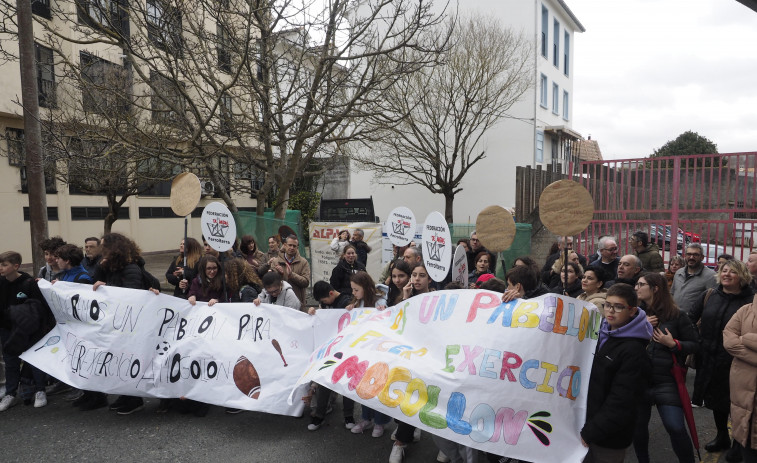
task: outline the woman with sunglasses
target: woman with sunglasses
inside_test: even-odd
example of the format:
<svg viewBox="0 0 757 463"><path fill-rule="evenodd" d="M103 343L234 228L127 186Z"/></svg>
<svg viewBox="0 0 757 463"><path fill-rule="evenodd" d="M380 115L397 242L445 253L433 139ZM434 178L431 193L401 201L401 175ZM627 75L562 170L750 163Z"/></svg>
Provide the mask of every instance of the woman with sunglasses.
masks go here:
<svg viewBox="0 0 757 463"><path fill-rule="evenodd" d="M648 425L651 415L652 405L656 405L663 424L670 437L672 448L680 463L694 463L693 445L686 428L683 409L676 382L671 371L673 366L674 358L678 364L683 365L688 354L696 353L700 347L699 334L687 316L679 310L670 293L666 278L658 273L651 272L640 277L635 287L641 306L646 312L648 320L654 328L653 340L646 346L647 354L652 362L653 371L645 395L645 399L640 403L634 437L634 449L639 463L646 463L650 462Z"/></svg>

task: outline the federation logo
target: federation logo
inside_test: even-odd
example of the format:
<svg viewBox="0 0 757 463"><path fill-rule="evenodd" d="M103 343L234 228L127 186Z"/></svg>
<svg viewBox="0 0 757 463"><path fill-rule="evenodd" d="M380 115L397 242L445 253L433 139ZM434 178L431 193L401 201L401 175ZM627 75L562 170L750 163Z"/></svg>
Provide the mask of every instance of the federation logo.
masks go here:
<svg viewBox="0 0 757 463"><path fill-rule="evenodd" d="M404 220L398 219L396 223L392 223L392 230L394 234L400 235L404 236L406 232L410 227L410 223Z"/></svg>
<svg viewBox="0 0 757 463"><path fill-rule="evenodd" d="M441 261L441 255L446 244L444 238L439 236L436 234L431 237L431 241L426 242L429 259L439 262Z"/></svg>
<svg viewBox="0 0 757 463"><path fill-rule="evenodd" d="M211 236L218 238L224 238L228 232L229 226L228 221L221 219L213 219L212 223L207 223L208 229Z"/></svg>

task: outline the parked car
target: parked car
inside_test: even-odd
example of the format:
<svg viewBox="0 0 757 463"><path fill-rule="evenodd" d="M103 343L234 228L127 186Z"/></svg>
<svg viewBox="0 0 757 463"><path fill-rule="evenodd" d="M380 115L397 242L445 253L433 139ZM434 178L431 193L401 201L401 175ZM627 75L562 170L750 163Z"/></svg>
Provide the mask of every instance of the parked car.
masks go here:
<svg viewBox="0 0 757 463"><path fill-rule="evenodd" d="M713 269L717 269L718 263L718 256L726 253L725 247L720 245L713 244L707 243L702 243L702 247L704 252L704 257L703 261L704 265Z"/></svg>
<svg viewBox="0 0 757 463"><path fill-rule="evenodd" d="M679 228L678 227L678 231L679 235L683 234L684 238L686 244L693 242L701 243L701 235L696 233L684 231L683 229Z"/></svg>
<svg viewBox="0 0 757 463"><path fill-rule="evenodd" d="M656 243L661 249L672 250L672 231L670 226L666 225L650 224L650 231L649 236L650 242ZM684 245L684 236L683 231L679 229L679 233L677 233L676 242L676 249L681 250Z"/></svg>

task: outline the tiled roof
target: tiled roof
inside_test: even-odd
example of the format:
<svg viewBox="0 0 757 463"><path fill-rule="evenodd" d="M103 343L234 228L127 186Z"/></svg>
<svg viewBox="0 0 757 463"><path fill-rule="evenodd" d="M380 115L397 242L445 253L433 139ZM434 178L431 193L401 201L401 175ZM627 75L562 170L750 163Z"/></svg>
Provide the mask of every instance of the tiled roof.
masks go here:
<svg viewBox="0 0 757 463"><path fill-rule="evenodd" d="M603 160L602 154L597 141L589 139L590 140L580 140L578 143L578 154L579 159L586 161L599 161Z"/></svg>

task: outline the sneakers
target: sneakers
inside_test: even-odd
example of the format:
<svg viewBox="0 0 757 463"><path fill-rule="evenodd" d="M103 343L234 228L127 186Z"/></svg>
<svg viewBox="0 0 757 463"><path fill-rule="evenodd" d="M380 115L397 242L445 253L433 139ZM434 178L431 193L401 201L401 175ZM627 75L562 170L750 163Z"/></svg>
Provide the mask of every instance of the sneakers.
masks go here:
<svg viewBox="0 0 757 463"><path fill-rule="evenodd" d="M10 395L5 395L0 402L0 412L6 411L6 410L15 405L18 403L16 396Z"/></svg>
<svg viewBox="0 0 757 463"><path fill-rule="evenodd" d="M144 407L144 400L140 397L127 397L128 401L127 404L117 409L117 415L129 415L138 411L141 411Z"/></svg>
<svg viewBox="0 0 757 463"><path fill-rule="evenodd" d="M45 392L47 396L50 396L59 394L70 391L72 387L65 383L60 381L46 387Z"/></svg>
<svg viewBox="0 0 757 463"><path fill-rule="evenodd" d="M73 391L67 394L63 397L63 400L68 401L75 401L83 396L84 392L78 389L74 389Z"/></svg>
<svg viewBox="0 0 757 463"><path fill-rule="evenodd" d="M112 411L117 411L118 409L127 405L129 401L130 397L121 395L123 396L119 396L110 406L109 409Z"/></svg>
<svg viewBox="0 0 757 463"><path fill-rule="evenodd" d="M345 417L344 421L345 425L345 428L349 430L352 430L355 426L354 418L352 417Z"/></svg>
<svg viewBox="0 0 757 463"><path fill-rule="evenodd" d="M419 428L415 428L413 435L413 442L419 442L421 438L421 431ZM396 427L391 435L391 440L396 441L397 428Z"/></svg>
<svg viewBox="0 0 757 463"><path fill-rule="evenodd" d="M377 438L381 437L384 433L384 427L383 425L376 424L373 428L372 433L372 437ZM354 428L353 431L354 433Z"/></svg>
<svg viewBox="0 0 757 463"><path fill-rule="evenodd" d="M34 403L34 407L36 408L40 408L46 406L48 402L47 399L45 391L39 391L35 393Z"/></svg>
<svg viewBox="0 0 757 463"><path fill-rule="evenodd" d="M403 463L406 446L396 443L392 446L392 450L389 459L389 463Z"/></svg>
<svg viewBox="0 0 757 463"><path fill-rule="evenodd" d="M108 406L107 395L103 393L95 392L91 392L82 395L86 399L77 406L82 411L89 411L101 408Z"/></svg>
<svg viewBox="0 0 757 463"><path fill-rule="evenodd" d="M449 463L451 460L444 452L440 450L438 453L436 458L437 462L444 463Z"/></svg>
<svg viewBox="0 0 757 463"><path fill-rule="evenodd" d="M370 420L361 420L361 422L357 424L352 427L351 432L355 434L360 434L370 427L372 425L372 421Z"/></svg>
<svg viewBox="0 0 757 463"><path fill-rule="evenodd" d="M323 424L324 419L316 417L312 417L311 423L308 426L308 430L311 431L315 431L319 429Z"/></svg>

